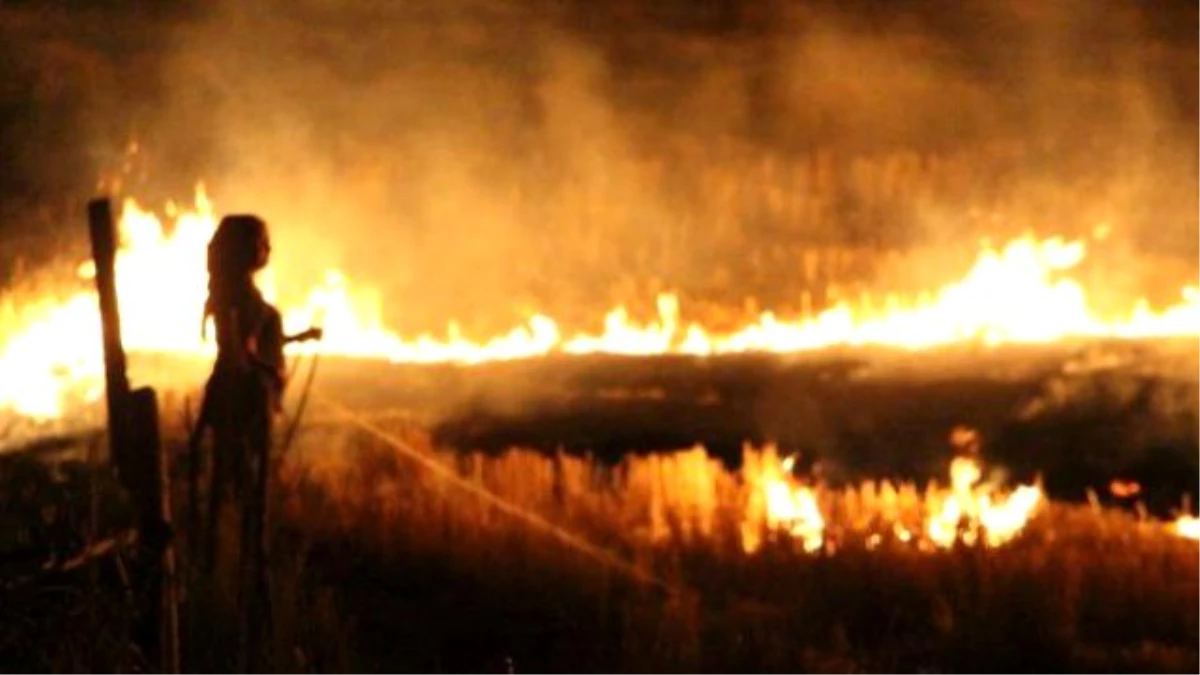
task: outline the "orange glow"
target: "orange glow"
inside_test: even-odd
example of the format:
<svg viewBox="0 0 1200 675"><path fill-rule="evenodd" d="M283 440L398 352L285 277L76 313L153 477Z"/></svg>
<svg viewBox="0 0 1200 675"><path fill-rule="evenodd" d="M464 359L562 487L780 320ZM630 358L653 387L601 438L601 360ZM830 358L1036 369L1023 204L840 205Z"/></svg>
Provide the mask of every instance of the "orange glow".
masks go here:
<svg viewBox="0 0 1200 675"><path fill-rule="evenodd" d="M1006 498L988 485L979 485L982 475L981 467L973 458L957 457L951 463L951 489L948 495L936 498L926 530L929 540L941 547L949 547L958 542L973 546L981 537L988 547L993 547L1006 543L1022 530L1043 498L1040 488L1032 485L1022 485ZM935 506L938 500L942 506Z"/></svg>
<svg viewBox="0 0 1200 675"><path fill-rule="evenodd" d="M1186 538L1200 541L1200 517L1188 515L1181 515L1176 519L1172 525L1172 531L1177 535Z"/></svg>
<svg viewBox="0 0 1200 675"><path fill-rule="evenodd" d="M921 500L912 486L901 486L900 491L885 481L877 490L874 483L866 483L861 493L858 515L865 516L866 528L855 528L868 549L876 548L888 537L901 545L916 544L923 550L952 547L957 543L969 546L981 545L992 548L1006 544L1022 532L1046 497L1038 485L1020 485L1008 495L995 485L981 484L982 468L975 459L958 457L951 464L951 486L947 489L930 488ZM743 550L750 554L761 548L764 534L783 534L796 540L810 553L830 547L826 518L820 505L835 497L822 486L811 487L792 475L792 457L779 461L775 446L768 445L760 452L748 450L744 453L742 478L748 493L741 528ZM910 528L905 507L911 502L920 507L922 500L925 521L917 534Z"/></svg>
<svg viewBox="0 0 1200 675"><path fill-rule="evenodd" d="M746 453L743 477L750 492L746 514L741 527L743 549L749 554L761 547L763 533L782 532L794 538L810 553L820 550L824 543L825 520L821 513L814 491L810 487L798 483L792 475L794 456L779 461L774 446L767 446L762 454Z"/></svg>
<svg viewBox="0 0 1200 675"><path fill-rule="evenodd" d="M1141 485L1135 481L1119 479L1114 479L1110 482L1109 489L1111 494L1115 497L1121 499L1133 497L1141 493Z"/></svg>
<svg viewBox="0 0 1200 675"><path fill-rule="evenodd" d="M388 329L382 320L384 297L339 271L331 269L300 305L282 307L288 331L301 330L319 316L326 332L322 343L293 346L298 351L319 349L322 353L416 363L439 362L469 363L534 357L554 352L646 355L669 353L708 355L755 351L785 353L847 345L877 345L914 350L964 342L988 344L1046 342L1068 337L1148 338L1200 334L1200 288L1183 287L1179 303L1157 312L1141 301L1123 315L1100 315L1089 305L1087 291L1068 275L1086 255L1085 242L1025 237L996 248L985 247L966 276L910 303L892 297L883 310L860 310L844 302L804 319L784 320L767 311L733 332L719 333L683 319L680 297L667 293L657 296L657 318L644 324L633 321L623 306L608 312L601 334L566 334L552 317L536 315L504 334L481 340L465 337L454 323L441 335L401 336ZM170 229L160 217L127 199L121 210L117 279L126 348L130 351L209 355L214 347L200 338L199 321L206 285L204 248L218 220L212 204L200 187L191 209L168 208ZM91 289L60 297L0 299L0 408L38 419L61 418L68 400L97 400L101 390L100 326ZM260 278L269 299L276 287L271 269ZM81 277L92 273L89 263L80 266Z"/></svg>

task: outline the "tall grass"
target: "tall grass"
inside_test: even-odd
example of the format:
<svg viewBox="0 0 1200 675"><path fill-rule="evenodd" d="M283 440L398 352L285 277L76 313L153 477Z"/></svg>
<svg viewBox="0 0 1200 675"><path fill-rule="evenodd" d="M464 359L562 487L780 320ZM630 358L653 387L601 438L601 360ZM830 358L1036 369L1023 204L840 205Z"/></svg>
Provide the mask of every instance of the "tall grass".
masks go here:
<svg viewBox="0 0 1200 675"><path fill-rule="evenodd" d="M960 546L940 552L885 539L871 546L861 537L844 537L836 552L808 553L788 537L772 537L751 556L738 544L744 512L744 481L697 450L629 459L609 468L585 458L515 450L491 457L442 451L437 456L465 478L639 565L670 589L644 586L415 465L365 436L341 431L310 437L281 473L281 521L318 543L320 566L359 609L359 656L412 667L490 668L514 659L518 669L715 670L1179 669L1196 665L1198 566L1195 543L1172 538L1160 526L1085 506L1048 505L1017 540L997 549ZM920 510L926 494L913 487L867 482L821 492L831 532L852 531L874 520ZM419 626L387 609L389 603L421 613Z"/></svg>
<svg viewBox="0 0 1200 675"><path fill-rule="evenodd" d="M1195 543L1169 535L1161 525L1088 505L1047 504L1018 538L999 548L959 545L945 550L872 535L898 519L917 524L943 494L941 488L875 481L814 487L826 522L826 547L810 553L796 540L764 530L761 546L747 554L743 539L753 481L709 458L701 449L627 458L614 467L583 457L513 449L495 456L434 448L416 431L403 435L408 444L452 469L453 479L437 475L377 439L347 426L311 426L277 471L271 556L272 632L260 663L278 671L843 671L1195 671L1200 567ZM138 605L124 590L116 567L105 561L71 576L4 593L0 654L5 666L50 670L128 669L145 664L131 633ZM213 579L184 573L184 664L188 671L231 671L237 642L232 568L226 563ZM480 487L538 518L520 519L464 486ZM556 527L609 552L602 558L548 532ZM221 523L226 559L236 556L236 517ZM778 457L748 452L744 466L775 465Z"/></svg>

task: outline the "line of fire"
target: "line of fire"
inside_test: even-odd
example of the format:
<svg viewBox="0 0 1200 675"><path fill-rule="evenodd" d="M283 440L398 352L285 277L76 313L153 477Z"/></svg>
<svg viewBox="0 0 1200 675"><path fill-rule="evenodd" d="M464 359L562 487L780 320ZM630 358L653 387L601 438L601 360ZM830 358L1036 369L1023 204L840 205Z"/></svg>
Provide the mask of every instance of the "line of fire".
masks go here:
<svg viewBox="0 0 1200 675"><path fill-rule="evenodd" d="M411 0L101 3L32 0L0 5L0 647L3 672L1196 672L1200 665L1200 202L1197 9L1192 3L870 0Z"/></svg>

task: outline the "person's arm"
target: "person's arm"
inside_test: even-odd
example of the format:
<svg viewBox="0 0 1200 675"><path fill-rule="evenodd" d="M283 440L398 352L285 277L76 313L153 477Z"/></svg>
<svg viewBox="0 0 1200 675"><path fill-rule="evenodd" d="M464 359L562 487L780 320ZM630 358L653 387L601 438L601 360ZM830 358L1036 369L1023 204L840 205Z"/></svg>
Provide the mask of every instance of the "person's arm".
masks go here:
<svg viewBox="0 0 1200 675"><path fill-rule="evenodd" d="M323 329L318 327L313 327L296 334L284 336L283 341L285 345L295 342L302 342L312 340L320 340L323 336Z"/></svg>

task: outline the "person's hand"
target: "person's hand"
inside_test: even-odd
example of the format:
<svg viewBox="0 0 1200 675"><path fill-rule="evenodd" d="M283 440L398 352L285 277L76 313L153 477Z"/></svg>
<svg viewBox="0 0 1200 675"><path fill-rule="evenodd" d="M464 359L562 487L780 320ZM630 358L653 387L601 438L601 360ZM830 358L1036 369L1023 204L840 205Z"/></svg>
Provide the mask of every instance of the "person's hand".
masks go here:
<svg viewBox="0 0 1200 675"><path fill-rule="evenodd" d="M323 329L317 327L313 327L295 335L285 337L284 341L285 343L309 341L310 340L320 340L323 336Z"/></svg>

